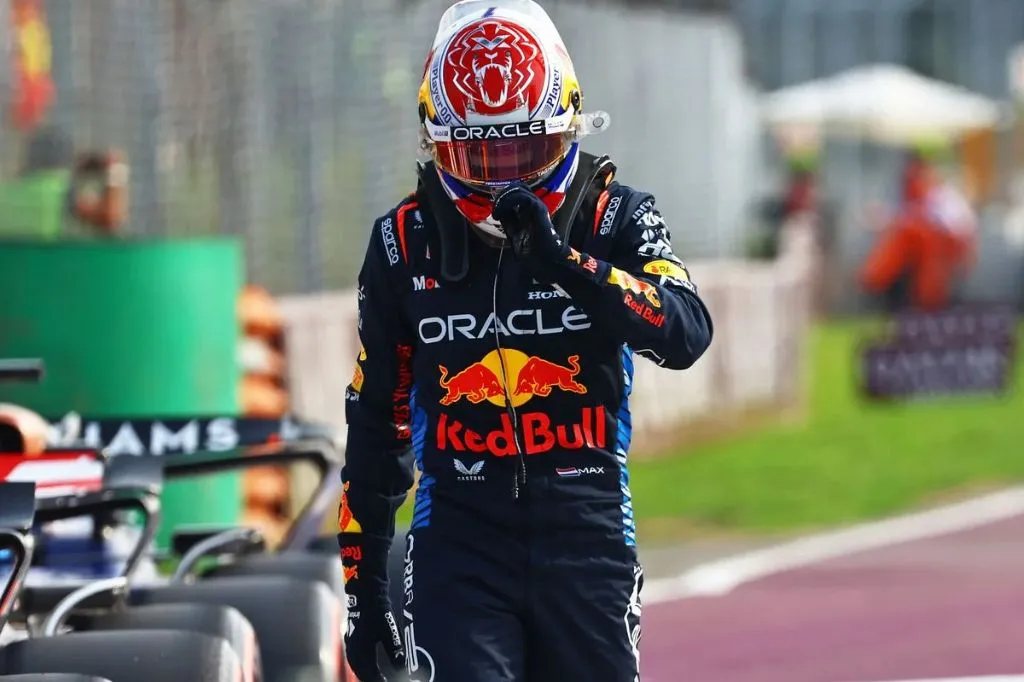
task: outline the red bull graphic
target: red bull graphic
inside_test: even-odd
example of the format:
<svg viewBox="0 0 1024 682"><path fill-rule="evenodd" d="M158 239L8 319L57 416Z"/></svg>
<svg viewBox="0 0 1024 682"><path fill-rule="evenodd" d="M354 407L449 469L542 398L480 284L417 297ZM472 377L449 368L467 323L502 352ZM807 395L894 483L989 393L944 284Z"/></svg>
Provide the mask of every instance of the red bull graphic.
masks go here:
<svg viewBox="0 0 1024 682"><path fill-rule="evenodd" d="M609 284L613 284L618 286L626 292L644 297L649 304L655 308L661 308L661 303L656 290L654 286L649 283L638 279L623 270L612 267L609 273L607 280Z"/></svg>
<svg viewBox="0 0 1024 682"><path fill-rule="evenodd" d="M441 387L447 391L440 401L441 405L449 406L464 398L474 405L486 401L502 408L508 402L514 407L520 406L535 396L548 397L556 388L564 392L587 394L587 388L574 378L580 373L579 355L568 356L566 365L560 364L513 349L502 349L500 356L498 350L494 350L456 374L449 377L449 370L443 365L439 366ZM507 391L502 376L508 377L511 390Z"/></svg>
<svg viewBox="0 0 1024 682"><path fill-rule="evenodd" d="M662 306L656 288L650 283L637 279L628 273L613 267L610 271L607 279L608 283L616 285L624 290L623 302L639 317L655 327L661 327L665 321L665 315L656 311Z"/></svg>
<svg viewBox="0 0 1024 682"><path fill-rule="evenodd" d="M450 406L464 397L475 405L492 398L500 398L504 400L504 390L498 374L481 362L475 362L449 379L448 370L445 366L439 365L441 387L445 389L446 394L440 401L442 405Z"/></svg>
<svg viewBox="0 0 1024 682"><path fill-rule="evenodd" d="M527 455L541 454L555 449L572 450L587 448L604 448L606 444L606 412L603 406L582 408L579 420L569 424L554 424L548 414L541 412L528 412L519 414L519 421L521 426L523 453ZM500 417L500 428L484 434L468 428L461 422L442 413L437 426L437 449L491 455L500 457L517 455L512 422L508 414L502 413Z"/></svg>
<svg viewBox="0 0 1024 682"><path fill-rule="evenodd" d="M341 554L343 573L343 580L346 584L351 580L358 579L358 571L359 563L362 558L361 546L355 545L353 546L346 546L341 549Z"/></svg>
<svg viewBox="0 0 1024 682"><path fill-rule="evenodd" d="M351 483L346 481L344 484L338 511L338 527L341 533L362 533L361 524L356 520L349 506L347 494ZM341 548L340 556L342 561L343 575L343 580L346 584L351 580L358 579L358 565L362 558L361 545L349 545Z"/></svg>
<svg viewBox="0 0 1024 682"><path fill-rule="evenodd" d="M354 373L351 382L352 389L357 393L361 392L365 377L361 366L357 364L354 369Z"/></svg>
<svg viewBox="0 0 1024 682"><path fill-rule="evenodd" d="M575 249L571 248L567 257L569 262L579 266L588 272L592 273L596 273L598 268L598 261L591 256L587 256L585 262L583 259L583 255Z"/></svg>
<svg viewBox="0 0 1024 682"><path fill-rule="evenodd" d="M362 532L361 524L356 520L348 504L347 493L351 482L345 482L339 507L339 512L338 527L341 532L354 533L358 533Z"/></svg>
<svg viewBox="0 0 1024 682"><path fill-rule="evenodd" d="M530 357L518 372L513 395L534 395L545 397L551 394L552 390L556 387L562 391L583 394L587 392L587 388L573 378L580 372L579 355L568 356L566 367L537 357Z"/></svg>
<svg viewBox="0 0 1024 682"><path fill-rule="evenodd" d="M439 403L448 407L464 399L473 404L488 402L500 407L506 406L519 407L534 397L549 397L555 390L582 395L587 393L587 387L575 378L580 372L579 355L570 355L564 365L512 349L493 350L457 374L451 375L446 367L440 365L440 386L446 390ZM582 408L579 419L567 424L554 424L549 414L541 412L527 412L519 414L525 454L538 454L555 449L580 449L588 447L604 447L606 443L606 412L602 406ZM500 428L487 433L481 433L465 427L463 423L443 413L437 425L437 449L505 456L517 454L513 424L508 414L500 415ZM503 380L503 376L508 376L508 386Z"/></svg>
<svg viewBox="0 0 1024 682"><path fill-rule="evenodd" d="M642 319L652 325L659 328L665 323L665 315L657 312L643 302L635 298L629 292L623 297L623 302L635 313Z"/></svg>

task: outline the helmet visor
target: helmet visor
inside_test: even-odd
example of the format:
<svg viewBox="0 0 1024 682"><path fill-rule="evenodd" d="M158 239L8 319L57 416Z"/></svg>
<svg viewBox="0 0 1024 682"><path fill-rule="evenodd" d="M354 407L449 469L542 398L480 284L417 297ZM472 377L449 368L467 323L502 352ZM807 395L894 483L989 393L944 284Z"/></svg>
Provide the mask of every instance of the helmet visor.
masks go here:
<svg viewBox="0 0 1024 682"><path fill-rule="evenodd" d="M518 180L526 182L548 171L568 154L576 135L571 132L556 133L501 139L436 142L432 145L435 163L443 170L461 181L472 184L484 184L510 182Z"/></svg>

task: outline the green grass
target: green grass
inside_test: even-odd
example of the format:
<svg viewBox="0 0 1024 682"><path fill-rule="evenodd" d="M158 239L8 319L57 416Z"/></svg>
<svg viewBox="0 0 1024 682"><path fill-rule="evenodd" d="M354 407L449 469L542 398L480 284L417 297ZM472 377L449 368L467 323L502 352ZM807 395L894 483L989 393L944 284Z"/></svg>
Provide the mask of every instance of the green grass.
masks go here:
<svg viewBox="0 0 1024 682"><path fill-rule="evenodd" d="M1024 401L1018 389L1009 399L977 398L886 405L865 403L856 395L854 365L856 346L868 328L863 325L837 324L817 328L812 343L810 398L805 418L796 424L773 426L723 442L697 447L684 453L633 464L631 471L637 518L660 534L677 522L677 527L753 532L789 532L880 517L973 489L992 487L1024 479ZM1024 375L1018 366L1017 386Z"/></svg>
<svg viewBox="0 0 1024 682"><path fill-rule="evenodd" d="M796 422L774 425L631 464L631 484L641 537L651 541L713 533L786 533L880 517L976 489L984 489L1024 479L1024 398L1018 389L1010 399L974 398L903 404L866 404L855 393L855 348L870 327L863 324L831 324L815 329L811 346L809 398L804 416ZM408 524L410 504L403 507L400 520ZM1018 367L1017 386L1024 377L1024 367Z"/></svg>

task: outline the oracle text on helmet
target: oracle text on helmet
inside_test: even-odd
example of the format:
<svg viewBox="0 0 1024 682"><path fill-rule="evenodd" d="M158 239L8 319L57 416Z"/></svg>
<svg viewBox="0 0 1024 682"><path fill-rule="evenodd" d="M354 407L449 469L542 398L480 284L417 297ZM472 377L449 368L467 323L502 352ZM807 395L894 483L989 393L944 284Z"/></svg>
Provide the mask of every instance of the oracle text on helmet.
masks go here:
<svg viewBox="0 0 1024 682"><path fill-rule="evenodd" d="M512 139L522 137L545 135L546 131L546 125L544 120L537 120L529 122L513 123L500 125L468 126L453 127L451 130L452 140L457 141L475 141L497 139Z"/></svg>
<svg viewBox="0 0 1024 682"><path fill-rule="evenodd" d="M492 313L483 318L470 314L457 314L444 317L429 317L421 320L418 327L419 337L423 343L429 344L460 339L482 339L497 333L506 336L549 335L587 330L592 324L584 312L573 306L568 306L559 314L554 310L530 309L515 310L502 317L496 316Z"/></svg>

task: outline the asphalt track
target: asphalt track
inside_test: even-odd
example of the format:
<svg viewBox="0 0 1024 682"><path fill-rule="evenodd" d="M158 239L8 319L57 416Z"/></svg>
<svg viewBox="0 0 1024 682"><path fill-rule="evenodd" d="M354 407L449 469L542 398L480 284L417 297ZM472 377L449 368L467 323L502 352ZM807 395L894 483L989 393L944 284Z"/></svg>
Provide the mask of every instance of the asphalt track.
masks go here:
<svg viewBox="0 0 1024 682"><path fill-rule="evenodd" d="M1024 518L1018 517L947 535L875 549L793 569L746 583L721 596L698 596L645 606L641 659L644 682L888 682L911 680L975 679L1024 681Z"/></svg>

